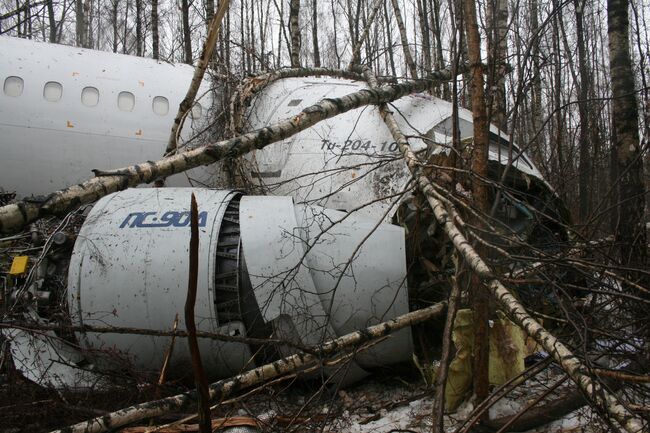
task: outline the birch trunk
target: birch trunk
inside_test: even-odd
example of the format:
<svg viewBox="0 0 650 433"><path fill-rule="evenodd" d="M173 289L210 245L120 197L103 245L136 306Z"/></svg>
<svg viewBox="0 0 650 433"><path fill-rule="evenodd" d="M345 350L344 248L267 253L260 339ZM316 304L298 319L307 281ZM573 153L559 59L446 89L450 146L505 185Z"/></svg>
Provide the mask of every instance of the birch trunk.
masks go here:
<svg viewBox="0 0 650 433"><path fill-rule="evenodd" d="M47 7L49 27L49 36L48 41L51 43L56 43L57 39L57 28L55 16L54 11L54 7L53 0L47 0L46 7Z"/></svg>
<svg viewBox="0 0 650 433"><path fill-rule="evenodd" d="M136 56L143 56L143 42L142 11L143 7L142 0L135 0L136 14Z"/></svg>
<svg viewBox="0 0 650 433"><path fill-rule="evenodd" d="M644 270L647 262L647 243L644 216L646 189L644 183L644 171L642 153L639 138L639 118L635 91L634 72L632 67L629 46L629 31L628 2L624 0L608 0L608 28L610 65L613 97L612 102L612 115L615 139L613 141L616 151L619 196L618 213L619 224L616 233L616 241L620 245L621 262Z"/></svg>
<svg viewBox="0 0 650 433"><path fill-rule="evenodd" d="M191 65L193 60L191 38L191 34L189 20L189 0L181 0L182 27L183 33L184 63Z"/></svg>
<svg viewBox="0 0 650 433"><path fill-rule="evenodd" d="M112 34L113 39L112 42L112 48L114 53L117 53L118 47L118 12L119 0L112 0L111 5Z"/></svg>
<svg viewBox="0 0 650 433"><path fill-rule="evenodd" d="M194 103L195 98L204 76L207 67L213 54L219 32L221 22L228 8L229 0L222 0L219 5L219 8L211 23L201 55L196 66L190 86L186 95L179 106L178 112L174 120L165 152L167 154L176 150L177 146L177 138L182 127L182 121Z"/></svg>
<svg viewBox="0 0 650 433"><path fill-rule="evenodd" d="M488 88L491 89L490 102L491 119L501 130L505 131L507 127L506 114L506 92L505 85L507 42L508 18L508 7L507 0L492 0L487 4L488 36L487 40L488 46L488 55L489 75Z"/></svg>
<svg viewBox="0 0 650 433"><path fill-rule="evenodd" d="M319 355L299 353L256 368L229 379L221 380L210 385L209 392L211 401L220 401L240 391L265 382L284 374L293 372L303 367L332 356L346 349L357 348L368 342L385 336L400 329L440 316L445 311L445 303L438 303L427 308L408 313L383 323L345 335L316 347L313 352ZM99 433L141 420L162 415L171 411L184 409L196 402L196 391L192 391L158 400L135 405L112 413L52 432L53 433Z"/></svg>
<svg viewBox="0 0 650 433"><path fill-rule="evenodd" d="M210 25L214 16L214 0L206 0L205 2L206 20L207 30L209 33L210 27Z"/></svg>
<svg viewBox="0 0 650 433"><path fill-rule="evenodd" d="M352 69L354 65L358 64L360 60L360 51L362 46L364 42L368 36L371 26L381 6L382 6L383 0L376 0L363 32L353 49L352 58L349 64L348 69Z"/></svg>
<svg viewBox="0 0 650 433"><path fill-rule="evenodd" d="M255 149L260 149L271 143L284 139L308 128L321 121L362 106L389 102L414 92L422 92L431 86L431 81L422 80L385 86L380 89L365 89L339 98L325 99L319 103L306 108L298 115L275 124L240 136L181 153L156 161L147 162L107 172L95 171L96 177L82 183L54 193L41 202L23 201L0 208L0 233L18 231L28 224L46 215L64 215L80 205L93 202L108 194L144 183L149 183L161 177L165 177L226 158L237 157ZM432 80L449 80L451 73L445 69L429 75ZM306 74L304 70L292 72L297 76L299 72Z"/></svg>
<svg viewBox="0 0 650 433"><path fill-rule="evenodd" d="M586 4L586 0L574 0L576 24L576 32L578 51L578 67L580 76L578 105L580 122L579 149L579 222L583 224L583 228L590 216L591 200L591 189L590 181L592 168L591 159L591 149L589 137L591 122L590 105L588 99L590 80L590 72L588 69L583 25L584 21L584 9Z"/></svg>
<svg viewBox="0 0 650 433"><path fill-rule="evenodd" d="M395 16L400 34L402 46L404 52L405 60L409 69L412 78L416 79L418 78L417 69L409 46L408 41L406 30L401 14L397 0L391 0L394 11Z"/></svg>
<svg viewBox="0 0 650 433"><path fill-rule="evenodd" d="M86 43L86 37L85 33L86 29L86 18L84 14L84 5L83 0L75 0L75 18L76 16L75 24L76 42L76 46L80 47L84 47Z"/></svg>
<svg viewBox="0 0 650 433"><path fill-rule="evenodd" d="M429 21L428 19L429 13L427 9L427 0L417 0L417 8L422 41L423 61L423 67L425 75L431 68L432 62L431 51L430 34Z"/></svg>
<svg viewBox="0 0 650 433"><path fill-rule="evenodd" d="M398 145L407 165L417 182L419 188L425 196L433 211L434 216L454 246L474 273L482 280L489 292L502 309L507 312L513 322L518 325L541 346L543 347L585 394L590 401L601 410L605 411L630 433L638 433L643 431L643 422L632 414L611 394L587 374L588 370L568 348L544 328L531 316L517 299L494 275L490 268L477 253L459 229L443 204L445 200L438 193L428 178L422 172L422 166L410 147L406 138L401 132L391 112L383 104L379 107L382 117ZM366 68L365 74L372 89L377 90L377 81L371 71Z"/></svg>
<svg viewBox="0 0 650 433"><path fill-rule="evenodd" d="M291 40L291 64L292 68L300 68L300 56L301 38L299 24L300 0L291 0L290 7L289 25Z"/></svg>
<svg viewBox="0 0 650 433"><path fill-rule="evenodd" d="M160 58L159 47L159 35L158 12L158 0L151 0L151 16L152 38L152 57L157 60Z"/></svg>
<svg viewBox="0 0 650 433"><path fill-rule="evenodd" d="M312 0L312 33L313 51L314 67L317 68L321 67L320 52L319 48L318 35L318 4L317 0Z"/></svg>

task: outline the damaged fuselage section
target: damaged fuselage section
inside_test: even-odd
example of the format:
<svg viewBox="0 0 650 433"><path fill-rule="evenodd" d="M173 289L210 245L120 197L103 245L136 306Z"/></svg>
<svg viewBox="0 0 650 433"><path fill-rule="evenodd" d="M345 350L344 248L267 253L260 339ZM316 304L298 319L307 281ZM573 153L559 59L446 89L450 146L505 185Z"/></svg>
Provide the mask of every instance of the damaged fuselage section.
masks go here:
<svg viewBox="0 0 650 433"><path fill-rule="evenodd" d="M9 341L15 365L31 379L50 387L91 388L106 381L97 373L106 371L159 372L166 360L172 338L169 331L178 314L178 330L185 330L183 314L188 279L189 205L192 192L199 203L200 250L196 318L200 348L205 367L211 377L226 377L338 336L402 315L422 301L414 290L432 286L431 274L446 275L451 265L441 232L416 193L412 193L411 177L376 108L369 105L325 121L286 140L268 146L235 162L236 187L261 195L247 195L232 189L184 188L130 189L101 198L86 215L74 214L81 226L62 225L48 233L46 244L28 274L16 279L5 295L6 312L18 324L30 322L47 327L47 332L31 333L17 327L2 331ZM528 156L492 126L489 154L496 232L545 248L565 241L563 207ZM396 118L427 170L444 172L444 158L451 152L464 152L452 142L451 104L426 95L409 95L390 104ZM245 129L257 129L294 115L322 99L342 96L366 87L365 83L335 78L293 78L276 81L255 95L247 111ZM349 363L323 367L318 373L343 384L357 380L376 367L410 360L414 349L410 329L405 329L372 346L351 354ZM185 341L177 342L169 357L171 369L181 375L188 370L189 354ZM460 109L458 125L462 143L471 138L471 113ZM468 189L461 178L446 177L444 187L461 195ZM260 340L270 338L274 342L260 345Z"/></svg>

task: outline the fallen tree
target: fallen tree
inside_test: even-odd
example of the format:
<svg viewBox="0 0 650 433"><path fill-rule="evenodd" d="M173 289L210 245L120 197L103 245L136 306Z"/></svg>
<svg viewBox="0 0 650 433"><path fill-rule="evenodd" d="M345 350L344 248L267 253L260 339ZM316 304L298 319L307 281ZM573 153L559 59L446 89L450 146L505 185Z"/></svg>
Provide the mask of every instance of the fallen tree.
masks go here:
<svg viewBox="0 0 650 433"><path fill-rule="evenodd" d="M53 193L42 200L26 199L16 203L0 207L0 233L11 233L19 231L28 224L48 215L64 215L80 205L91 203L108 194L155 180L227 158L236 157L289 137L312 126L321 121L366 105L385 103L393 101L411 93L424 91L430 87L433 80L448 80L451 74L447 69L430 74L430 80L410 81L389 85L376 89L364 89L340 98L326 99L301 111L298 115L275 124L246 134L173 155L157 161L150 161L114 170L106 171L94 170L95 177L87 181ZM295 72L305 74L306 70L297 70L303 72Z"/></svg>
<svg viewBox="0 0 650 433"><path fill-rule="evenodd" d="M298 353L245 372L234 377L216 382L209 386L209 396L212 401L220 401L240 391L262 383L287 373L294 372L302 368L326 359L344 350L353 350L369 342L386 336L400 329L423 322L441 315L445 312L446 303L442 302L429 307L402 315L388 321L340 337L313 348L312 352L317 354L303 353ZM140 420L163 415L172 411L186 408L196 403L196 391L190 391L185 393L132 406L121 410L52 432L53 433L100 433L132 423Z"/></svg>

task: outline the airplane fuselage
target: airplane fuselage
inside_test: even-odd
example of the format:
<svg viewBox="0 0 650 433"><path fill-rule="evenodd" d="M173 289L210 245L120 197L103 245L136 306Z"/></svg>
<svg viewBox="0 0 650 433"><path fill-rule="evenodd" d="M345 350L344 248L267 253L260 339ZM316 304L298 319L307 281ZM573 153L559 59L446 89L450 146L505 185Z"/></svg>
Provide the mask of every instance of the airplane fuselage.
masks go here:
<svg viewBox="0 0 650 433"><path fill-rule="evenodd" d="M0 188L8 192L16 192L19 197L46 194L83 181L92 176L91 169L113 169L144 161L162 158L174 117L191 81L193 68L187 65L166 63L148 59L12 38L2 37L0 43L3 58L0 62L0 81L3 87L0 93ZM196 106L188 119L186 137L193 123L198 123L206 117L207 103L202 107ZM168 184L176 186L190 185L183 174L170 178Z"/></svg>

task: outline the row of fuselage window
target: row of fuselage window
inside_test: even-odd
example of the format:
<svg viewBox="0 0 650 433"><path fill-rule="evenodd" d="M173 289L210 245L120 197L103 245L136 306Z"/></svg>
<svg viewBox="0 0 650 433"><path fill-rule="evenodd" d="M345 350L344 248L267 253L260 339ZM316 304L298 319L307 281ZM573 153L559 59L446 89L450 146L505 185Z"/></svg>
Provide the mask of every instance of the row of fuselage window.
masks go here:
<svg viewBox="0 0 650 433"><path fill-rule="evenodd" d="M6 96L14 97L18 97L22 95L24 87L24 80L16 76L8 76L4 82L3 91ZM61 83L53 81L47 81L43 87L43 99L50 102L56 102L60 101L63 95L63 87ZM94 107L98 105L100 96L99 90L95 87L87 86L82 89L81 96L81 103L87 107ZM117 103L117 107L122 111L129 112L133 111L135 104L135 96L132 92L123 91L118 94ZM159 116L166 116L169 112L169 103L168 99L162 96L155 96L152 100L152 111ZM201 117L202 113L202 106L197 102L194 105L190 113L190 118L195 119Z"/></svg>

